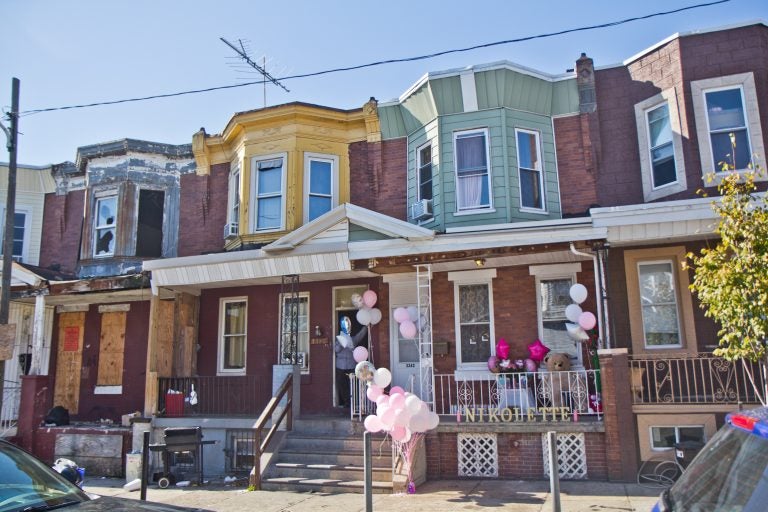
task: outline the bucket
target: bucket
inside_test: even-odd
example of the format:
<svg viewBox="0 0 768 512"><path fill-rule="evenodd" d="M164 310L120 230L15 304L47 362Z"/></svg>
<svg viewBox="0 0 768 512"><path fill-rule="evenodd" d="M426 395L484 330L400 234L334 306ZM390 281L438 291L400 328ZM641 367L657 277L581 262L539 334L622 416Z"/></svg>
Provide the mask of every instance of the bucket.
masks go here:
<svg viewBox="0 0 768 512"><path fill-rule="evenodd" d="M131 482L134 480L141 478L142 462L142 453L127 453L126 456L125 466L125 470L126 482Z"/></svg>

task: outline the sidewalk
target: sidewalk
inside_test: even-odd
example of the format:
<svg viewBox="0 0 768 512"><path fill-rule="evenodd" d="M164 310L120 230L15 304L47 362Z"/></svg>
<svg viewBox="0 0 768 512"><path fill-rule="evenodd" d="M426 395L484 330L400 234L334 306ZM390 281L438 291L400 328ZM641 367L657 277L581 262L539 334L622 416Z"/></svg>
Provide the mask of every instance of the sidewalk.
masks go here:
<svg viewBox="0 0 768 512"><path fill-rule="evenodd" d="M544 512L552 510L552 499L549 493L549 483L544 481L483 480L450 480L424 483L413 495L373 494L373 510L385 512L438 512L442 511L499 509L523 512ZM159 489L153 485L148 488L147 500L182 506L193 507L220 512L233 512L245 510L257 510L265 512L306 512L322 510L352 512L364 512L366 498L361 494L334 494L263 491L248 491L241 487L213 484L200 487ZM563 512L628 511L649 511L657 499L661 489L649 489L633 484L561 481L561 507ZM127 492L122 489L123 481L112 479L86 479L84 489L91 493L135 499L139 499L139 491Z"/></svg>

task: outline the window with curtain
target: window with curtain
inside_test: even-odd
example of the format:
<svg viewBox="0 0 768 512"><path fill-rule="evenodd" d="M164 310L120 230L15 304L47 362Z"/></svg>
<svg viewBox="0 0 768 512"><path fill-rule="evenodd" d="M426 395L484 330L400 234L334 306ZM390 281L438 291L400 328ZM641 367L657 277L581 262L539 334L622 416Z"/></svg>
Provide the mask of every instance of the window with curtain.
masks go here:
<svg viewBox="0 0 768 512"><path fill-rule="evenodd" d="M486 363L492 352L490 299L489 301L490 286L486 284L469 284L463 285L457 285L458 295L460 347L461 363Z"/></svg>
<svg viewBox="0 0 768 512"><path fill-rule="evenodd" d="M676 182L677 176L671 125L668 104L666 103L647 111L650 157L652 170L652 183L654 189Z"/></svg>
<svg viewBox="0 0 768 512"><path fill-rule="evenodd" d="M581 349L568 334L565 325L568 321L565 314L565 308L573 302L570 297L569 291L574 282L573 278L538 279L539 299L539 312L541 340L546 345L554 352L568 353L573 366L581 363Z"/></svg>
<svg viewBox="0 0 768 512"><path fill-rule="evenodd" d="M420 200L425 199L429 200L433 199L432 155L432 149L431 142L417 150L418 158L418 194L417 199Z"/></svg>
<svg viewBox="0 0 768 512"><path fill-rule="evenodd" d="M639 286L643 329L646 348L664 348L681 346L681 341L678 308L673 265L672 261L640 262L638 268Z"/></svg>
<svg viewBox="0 0 768 512"><path fill-rule="evenodd" d="M254 160L252 167L255 183L255 220L254 224L255 230L263 230L278 229L282 227L283 210L284 158L273 158L266 160Z"/></svg>
<svg viewBox="0 0 768 512"><path fill-rule="evenodd" d="M716 171L721 171L723 163L735 165L735 169L746 169L751 161L751 153L746 114L744 108L743 92L741 87L708 91L704 92L714 167ZM736 144L734 149L731 142L731 137Z"/></svg>
<svg viewBox="0 0 768 512"><path fill-rule="evenodd" d="M221 329L219 353L219 371L225 373L244 373L246 368L246 346L247 324L247 301L243 299L222 299L221 308Z"/></svg>
<svg viewBox="0 0 768 512"><path fill-rule="evenodd" d="M334 161L330 159L311 157L308 160L309 185L308 188L308 221L311 221L329 211L333 208L333 193Z"/></svg>
<svg viewBox="0 0 768 512"><path fill-rule="evenodd" d="M488 159L488 130L466 132L457 132L454 137L455 155L457 182L456 198L459 211L486 208L490 208L491 204L490 193L490 175Z"/></svg>
<svg viewBox="0 0 768 512"><path fill-rule="evenodd" d="M543 175L539 147L539 137L537 132L528 131L516 129L518 165L520 185L521 207L526 208L544 210L543 187Z"/></svg>
<svg viewBox="0 0 768 512"><path fill-rule="evenodd" d="M116 239L117 201L117 195L105 197L96 199L95 211L94 234L94 256L99 257L110 256L114 255Z"/></svg>
<svg viewBox="0 0 768 512"><path fill-rule="evenodd" d="M296 342L297 362L305 373L309 371L310 338L309 313L309 293L301 293L294 301L290 295L281 295L281 327L282 343L279 349L281 351L283 364L290 364L291 326L291 319L295 315L297 322Z"/></svg>

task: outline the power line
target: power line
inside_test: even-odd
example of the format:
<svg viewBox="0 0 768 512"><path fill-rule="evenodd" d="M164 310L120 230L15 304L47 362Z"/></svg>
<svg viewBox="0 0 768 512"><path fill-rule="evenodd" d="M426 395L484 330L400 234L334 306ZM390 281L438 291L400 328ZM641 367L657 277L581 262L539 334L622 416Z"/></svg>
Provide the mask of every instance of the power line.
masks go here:
<svg viewBox="0 0 768 512"><path fill-rule="evenodd" d="M377 61L359 65L336 68L308 73L292 75L275 79L281 81L319 76L329 74L356 70L396 63L411 62L429 59L450 54L460 53L485 48L546 38L573 33L617 26L633 22L682 12L686 11L730 2L731 0L715 0L715 1L688 6L666 11L661 11L641 16L637 16L615 21L511 39L481 44L463 48L453 49L417 56ZM29 110L19 113L23 116L46 112L93 107L143 101L237 88L266 83L266 79L235 84L140 97L75 105Z"/></svg>

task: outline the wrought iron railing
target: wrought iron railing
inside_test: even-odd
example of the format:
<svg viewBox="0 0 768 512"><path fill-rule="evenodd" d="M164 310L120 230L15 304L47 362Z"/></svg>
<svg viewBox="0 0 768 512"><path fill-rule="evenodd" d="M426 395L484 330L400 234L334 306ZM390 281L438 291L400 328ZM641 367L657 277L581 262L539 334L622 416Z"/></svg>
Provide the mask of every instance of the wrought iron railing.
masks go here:
<svg viewBox="0 0 768 512"><path fill-rule="evenodd" d="M159 394L158 399L159 411L167 416L189 416L193 415L210 416L258 416L270 398L266 389L256 376L248 376L208 376L159 378ZM194 390L195 399L192 399Z"/></svg>
<svg viewBox="0 0 768 512"><path fill-rule="evenodd" d="M603 409L599 370L575 370L562 372L526 372L506 374L487 373L465 378L457 378L455 374L435 374L435 413L444 416L464 415L468 412L510 409L512 414L532 414L535 419L544 419L553 412L546 410L557 408L560 416L564 409L576 417L583 415L602 419ZM359 418L367 414L375 413L375 404L365 397L365 384L359 381L351 373L352 405L352 418Z"/></svg>
<svg viewBox="0 0 768 512"><path fill-rule="evenodd" d="M17 382L11 381L5 381L2 392L2 407L0 410L0 438L16 432L15 431L18 418L20 401L21 387Z"/></svg>
<svg viewBox="0 0 768 512"><path fill-rule="evenodd" d="M740 360L731 362L710 353L703 353L693 356L688 355L651 357L647 356L630 356L630 382L634 404L744 404L760 403L748 374L751 370L756 386L763 390L766 382L758 364Z"/></svg>

